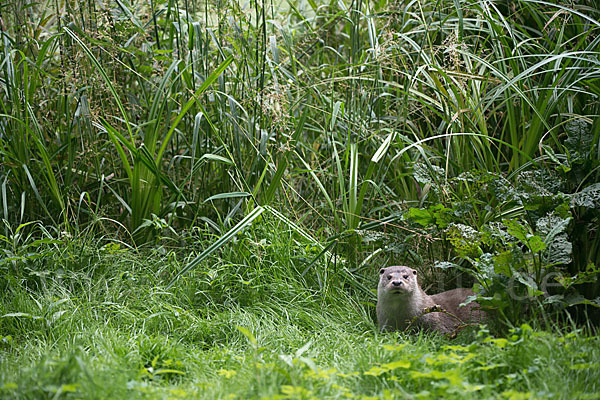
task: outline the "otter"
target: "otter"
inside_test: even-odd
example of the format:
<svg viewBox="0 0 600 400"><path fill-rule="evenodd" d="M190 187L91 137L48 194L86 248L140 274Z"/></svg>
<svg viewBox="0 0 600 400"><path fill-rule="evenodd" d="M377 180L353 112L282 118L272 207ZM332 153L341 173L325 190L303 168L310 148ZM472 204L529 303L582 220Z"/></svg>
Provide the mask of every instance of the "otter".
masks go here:
<svg viewBox="0 0 600 400"><path fill-rule="evenodd" d="M412 324L430 330L434 330L446 334L450 334L454 332L462 325L466 323L483 321L485 315L474 302L461 307L458 306L474 293L470 289L460 288L447 291L431 296L427 295L421 288L417 280L417 270L404 266L392 266L380 269L380 278L378 288L378 299L376 309L379 328L383 331L404 330ZM441 312L430 312L439 308Z"/></svg>

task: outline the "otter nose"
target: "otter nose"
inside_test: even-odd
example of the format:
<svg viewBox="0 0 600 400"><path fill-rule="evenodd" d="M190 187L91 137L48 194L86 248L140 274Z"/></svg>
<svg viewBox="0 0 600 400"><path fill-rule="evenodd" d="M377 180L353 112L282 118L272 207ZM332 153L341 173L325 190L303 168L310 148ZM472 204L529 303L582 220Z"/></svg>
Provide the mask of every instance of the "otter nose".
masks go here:
<svg viewBox="0 0 600 400"><path fill-rule="evenodd" d="M402 282L400 281L393 281L392 284L393 286L398 287L396 286L401 286L402 284Z"/></svg>

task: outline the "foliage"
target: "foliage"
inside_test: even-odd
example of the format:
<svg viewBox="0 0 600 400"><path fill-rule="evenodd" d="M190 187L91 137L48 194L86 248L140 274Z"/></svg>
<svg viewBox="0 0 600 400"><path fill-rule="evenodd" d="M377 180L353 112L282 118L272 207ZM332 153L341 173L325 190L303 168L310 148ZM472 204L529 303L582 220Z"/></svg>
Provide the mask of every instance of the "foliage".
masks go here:
<svg viewBox="0 0 600 400"><path fill-rule="evenodd" d="M240 192L252 193L260 202L294 209L297 215L311 212L311 223L327 236L356 231L364 221L380 220L392 213L397 200L425 200L428 189L415 185L409 170L419 165L442 171L439 182L473 169L511 175L538 157L540 147L553 159L574 166L593 168L584 185L595 183L597 146L587 147L584 157L575 147L597 143L598 124L591 124L597 108L597 14L587 6L574 9L558 3L548 15L541 1L522 1L509 8L453 2L398 5L394 3L332 3L322 7L312 2L280 8L276 18L266 20L268 7L256 3L253 10L235 2L212 4L186 1L184 6L162 0L150 4L119 2L109 5L86 2L57 4L58 9L9 6L5 17L16 23L3 32L4 126L16 135L3 136L4 195L20 201L4 202L4 217L14 223L62 215L63 224L87 225L85 216L99 213L121 220L132 233L154 214L184 228L200 217L215 223L240 205L235 196L200 204L211 196ZM579 134L563 142L563 131ZM34 24L18 24L26 14ZM29 210L27 216L12 212L20 208ZM141 243L151 238L143 234L135 239ZM40 208L26 207L34 198Z"/></svg>
<svg viewBox="0 0 600 400"><path fill-rule="evenodd" d="M56 267L56 273L47 277L45 286L4 284L0 307L0 358L0 390L5 398L125 398L163 397L178 398L316 398L339 397L361 398L414 396L421 397L461 395L470 398L493 397L594 397L598 391L598 337L588 337L575 329L571 334L538 331L525 324L499 337L482 328L461 333L453 342L434 334L380 334L375 331L369 304L361 304L343 288L333 283L321 291L315 276L288 275L292 264L299 258L308 256L306 247L279 240L287 232L284 224L272 218L262 227L252 227L237 237L236 250L224 250L176 281L170 293L163 289L180 266L195 256L182 257L171 251L122 249L117 246L86 245L80 252L91 258L94 269L66 264L67 260L58 250L45 256ZM81 242L63 239L61 247L80 248ZM257 237L266 238L264 243L254 242ZM39 257L33 264L44 264Z"/></svg>
<svg viewBox="0 0 600 400"><path fill-rule="evenodd" d="M541 317L578 304L600 306L597 290L598 271L595 266L600 260L585 257L583 266L574 261L573 241L590 240L594 246L595 235L582 238L579 233L582 225L595 232L596 222L579 220L576 225L577 206L573 199L581 199L582 193L567 194L562 192L567 186L553 170L533 169L520 173L514 186L504 179L482 171L471 171L449 181L443 187L437 186L434 191L445 194L441 202L424 209L411 208L407 214L409 219L424 227L431 227L451 245L446 260L435 264L438 268L462 271L473 274L483 289L478 299L481 304L496 312L509 325L530 320L533 316ZM586 300L582 293L591 294Z"/></svg>
<svg viewBox="0 0 600 400"><path fill-rule="evenodd" d="M192 0L46 1L16 0L0 5L0 235L1 340L0 391L14 397L111 397L129 391L140 397L193 395L278 398L410 396L541 397L571 389L582 396L594 396L597 366L585 354L595 354L594 341L576 333L571 339L589 353L573 353L565 337L532 332L527 326L555 329L555 322L593 323L600 304L600 67L600 12L593 1L518 0L513 2L429 1L204 1ZM374 334L370 315L377 269L386 264L409 264L422 270L427 291L469 285L479 292L476 300L490 311L490 330L473 339L473 347L448 349L436 338L421 336L405 347L385 348L388 337ZM346 364L333 350L338 346L353 355Z"/></svg>

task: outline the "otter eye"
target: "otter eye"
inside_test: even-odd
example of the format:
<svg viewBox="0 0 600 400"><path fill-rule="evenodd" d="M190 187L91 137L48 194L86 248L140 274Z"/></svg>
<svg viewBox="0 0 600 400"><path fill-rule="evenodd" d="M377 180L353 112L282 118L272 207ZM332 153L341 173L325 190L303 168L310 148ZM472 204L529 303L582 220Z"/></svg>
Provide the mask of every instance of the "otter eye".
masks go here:
<svg viewBox="0 0 600 400"><path fill-rule="evenodd" d="M390 276L389 274L387 277L388 280L391 280L392 278L391 274Z"/></svg>
<svg viewBox="0 0 600 400"><path fill-rule="evenodd" d="M408 279L409 277L409 275L404 275L403 277L404 279Z"/></svg>

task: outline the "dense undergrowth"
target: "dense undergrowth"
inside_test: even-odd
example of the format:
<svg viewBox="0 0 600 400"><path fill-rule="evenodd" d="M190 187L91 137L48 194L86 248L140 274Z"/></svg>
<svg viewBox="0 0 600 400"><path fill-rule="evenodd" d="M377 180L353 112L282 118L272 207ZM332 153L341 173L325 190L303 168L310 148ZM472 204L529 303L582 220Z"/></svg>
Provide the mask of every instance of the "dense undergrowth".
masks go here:
<svg viewBox="0 0 600 400"><path fill-rule="evenodd" d="M73 239L45 245L55 248L29 260L29 268L45 271L25 280L2 282L0 357L0 398L215 398L297 399L338 398L445 398L449 397L526 399L535 398L595 398L598 394L600 345L598 336L588 336L577 330L536 331L526 324L511 330L505 337L493 335L487 328L475 328L462 332L453 341L436 334L379 334L372 319L373 307L340 285L340 277L328 276L326 289L298 274L290 275L294 257L303 256L303 248L277 239L286 232L280 224L266 223L265 229L251 229L240 236L235 250L227 250L207 263L207 268L179 280L169 291L163 289L173 274L189 260L161 250L137 252L112 246L96 247ZM267 245L255 242L256 236L267 238Z"/></svg>
<svg viewBox="0 0 600 400"><path fill-rule="evenodd" d="M241 398L436 397L447 396L527 398L598 397L597 330L600 302L600 12L593 1L325 1L253 2L180 0L128 1L15 0L0 5L0 250L0 389L7 397L172 397ZM485 328L471 330L452 342L437 336L380 335L373 324L374 286L379 266L404 263L419 269L428 293L471 285L492 317Z"/></svg>

